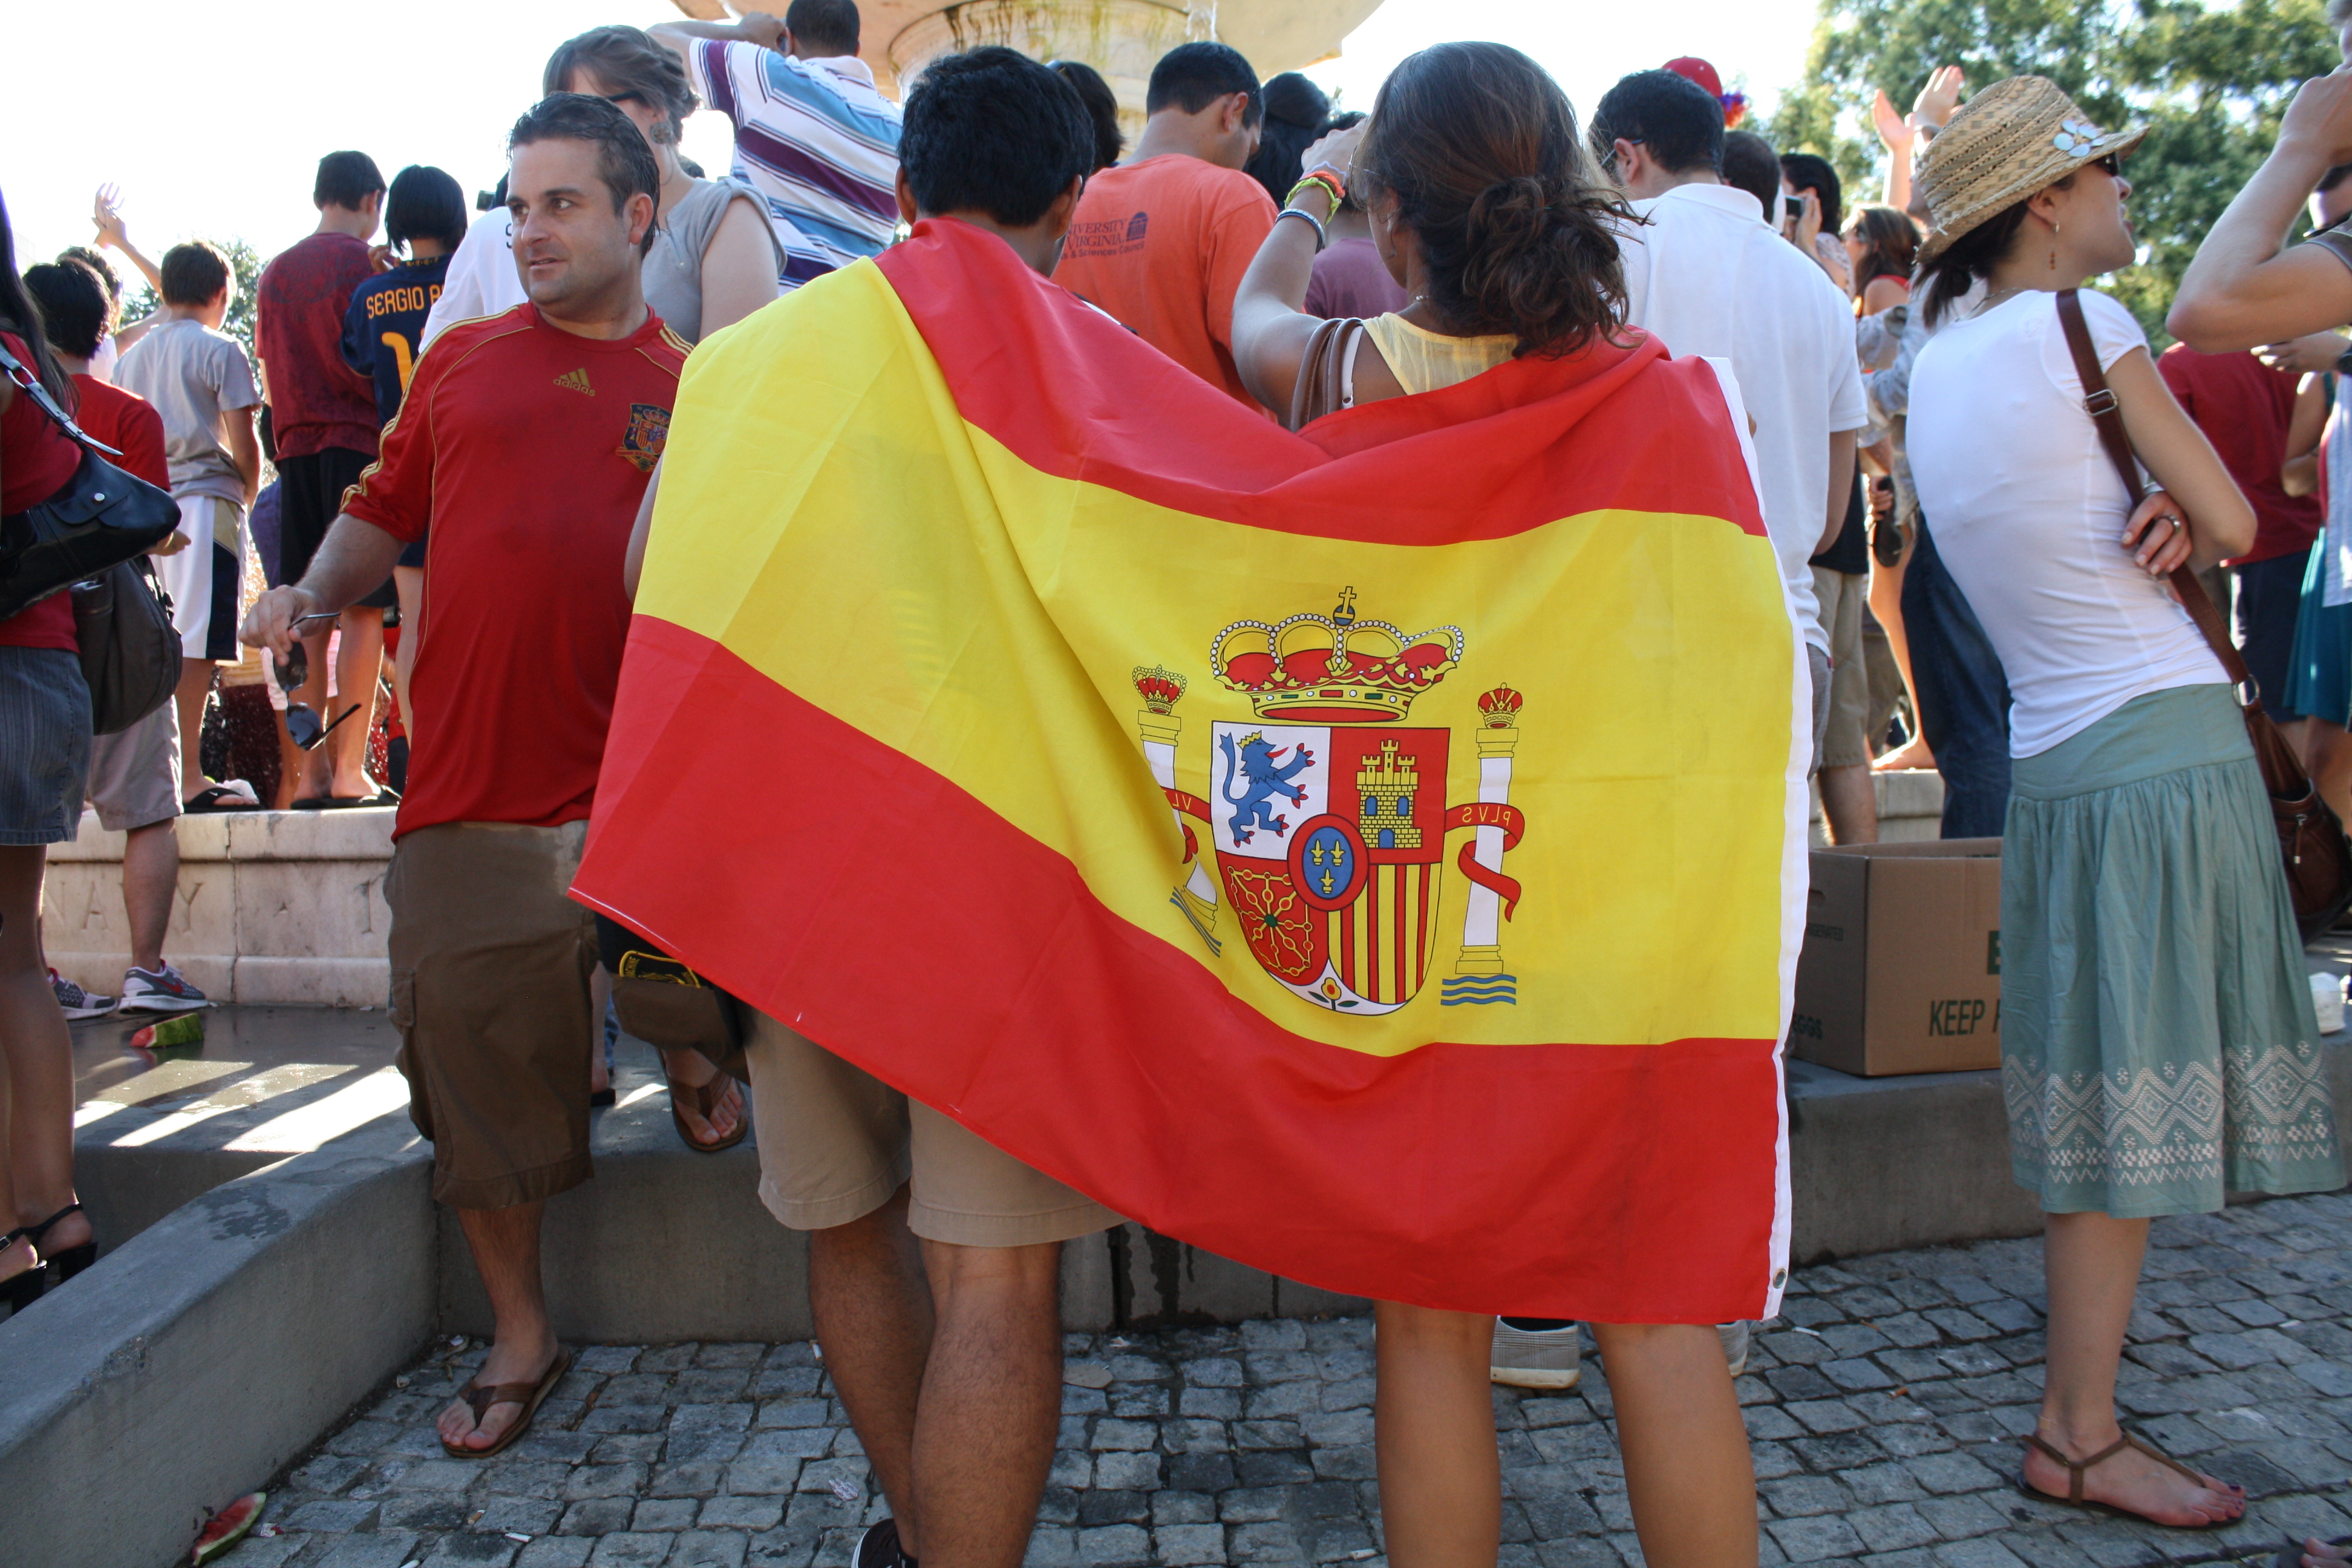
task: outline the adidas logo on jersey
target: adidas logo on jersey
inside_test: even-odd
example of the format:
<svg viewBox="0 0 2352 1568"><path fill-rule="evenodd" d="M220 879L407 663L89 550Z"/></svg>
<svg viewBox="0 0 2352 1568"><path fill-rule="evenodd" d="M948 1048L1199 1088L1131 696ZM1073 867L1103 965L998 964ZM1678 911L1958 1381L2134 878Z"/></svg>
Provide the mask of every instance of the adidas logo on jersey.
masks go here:
<svg viewBox="0 0 2352 1568"><path fill-rule="evenodd" d="M594 390L591 384L584 369L581 368L564 374L554 378L554 384L560 387L578 392L590 396L595 395Z"/></svg>

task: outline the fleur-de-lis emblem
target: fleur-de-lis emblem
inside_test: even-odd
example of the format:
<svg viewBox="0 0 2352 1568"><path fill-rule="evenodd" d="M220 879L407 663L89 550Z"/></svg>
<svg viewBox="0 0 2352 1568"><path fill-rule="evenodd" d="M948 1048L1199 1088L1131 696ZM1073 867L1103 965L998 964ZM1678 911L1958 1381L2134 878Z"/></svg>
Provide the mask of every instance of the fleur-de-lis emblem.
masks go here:
<svg viewBox="0 0 2352 1568"><path fill-rule="evenodd" d="M2061 129L2053 136L2053 143L2060 153L2070 155L2087 151L2102 138L2102 132L2095 125L2078 119L2062 121Z"/></svg>

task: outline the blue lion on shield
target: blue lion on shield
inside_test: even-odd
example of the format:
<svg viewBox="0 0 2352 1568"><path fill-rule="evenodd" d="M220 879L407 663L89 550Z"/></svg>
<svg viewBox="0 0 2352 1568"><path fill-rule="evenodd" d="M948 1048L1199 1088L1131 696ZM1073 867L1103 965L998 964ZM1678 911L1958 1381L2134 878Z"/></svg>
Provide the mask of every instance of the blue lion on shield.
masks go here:
<svg viewBox="0 0 2352 1568"><path fill-rule="evenodd" d="M1307 791L1288 782L1313 764L1313 752L1303 744L1296 748L1297 754L1286 764L1280 760L1287 748L1272 746L1258 731L1243 739L1238 751L1230 733L1218 736L1228 765L1228 776L1221 793L1226 803L1237 806L1228 819L1228 827L1235 845L1249 843L1260 827L1283 837L1289 825L1286 815L1276 816L1272 804L1274 796L1286 797L1294 805L1306 804ZM1236 795L1232 785L1245 781L1246 787Z"/></svg>

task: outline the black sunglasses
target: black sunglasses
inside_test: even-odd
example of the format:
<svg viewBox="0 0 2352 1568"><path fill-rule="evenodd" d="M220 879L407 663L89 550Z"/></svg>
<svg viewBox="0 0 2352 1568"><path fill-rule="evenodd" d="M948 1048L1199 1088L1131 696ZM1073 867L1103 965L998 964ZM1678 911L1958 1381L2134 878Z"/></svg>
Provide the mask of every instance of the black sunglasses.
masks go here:
<svg viewBox="0 0 2352 1568"><path fill-rule="evenodd" d="M2089 166L2098 168L2113 176L2120 177L2122 174L2122 162L2120 154L2113 153L2093 160Z"/></svg>

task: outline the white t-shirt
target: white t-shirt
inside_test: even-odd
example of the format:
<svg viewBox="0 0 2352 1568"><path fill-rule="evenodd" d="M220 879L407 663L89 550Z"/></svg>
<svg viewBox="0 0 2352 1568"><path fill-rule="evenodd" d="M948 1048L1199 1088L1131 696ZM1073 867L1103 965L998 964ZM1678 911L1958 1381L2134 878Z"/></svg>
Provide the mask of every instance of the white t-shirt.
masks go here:
<svg viewBox="0 0 2352 1568"><path fill-rule="evenodd" d="M1766 224L1755 196L1729 186L1693 183L1633 205L1650 223L1620 237L1631 321L1660 337L1675 356L1704 355L1729 360L1756 426L1753 439L1760 472L1764 518L1805 640L1827 653L1809 561L1817 552L1827 520L1830 436L1867 426L1851 303L1818 265Z"/></svg>
<svg viewBox="0 0 2352 1568"><path fill-rule="evenodd" d="M431 308L418 344L420 353L446 328L461 321L499 314L528 300L510 246L512 220L507 209L499 206L478 216L469 226L446 268L442 291Z"/></svg>
<svg viewBox="0 0 2352 1568"><path fill-rule="evenodd" d="M2120 543L2131 500L2097 437L2050 290L2021 293L1969 320L1946 324L1920 352L1910 379L1907 447L1915 486L1943 563L1969 602L2007 672L2013 703L2010 718L2011 756L2029 758L2058 745L2144 693L2227 679L2189 615ZM2079 297L2102 370L2147 342L2136 319L2116 300L2086 289Z"/></svg>

